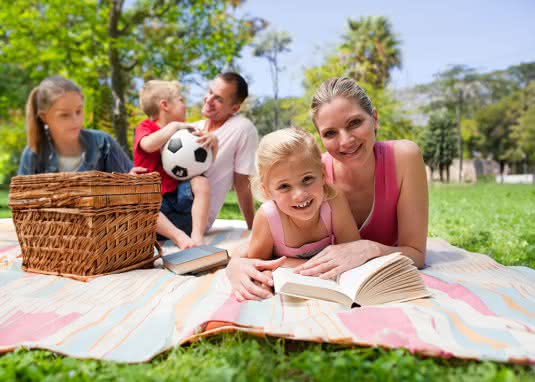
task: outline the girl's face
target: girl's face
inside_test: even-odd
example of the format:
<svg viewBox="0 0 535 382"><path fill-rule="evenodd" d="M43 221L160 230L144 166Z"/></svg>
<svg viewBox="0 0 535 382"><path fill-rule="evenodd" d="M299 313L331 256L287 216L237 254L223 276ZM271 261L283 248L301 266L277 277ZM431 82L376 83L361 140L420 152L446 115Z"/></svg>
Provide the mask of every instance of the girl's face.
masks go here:
<svg viewBox="0 0 535 382"><path fill-rule="evenodd" d="M315 122L322 140L327 150L334 158L343 163L360 165L366 162L373 153L373 149L375 141L375 130L378 125L377 113L374 108L373 115L369 115L359 104L352 100L349 100L343 97L336 97L331 102L321 106L317 113Z"/></svg>
<svg viewBox="0 0 535 382"><path fill-rule="evenodd" d="M292 218L300 220L308 220L314 217L318 211L324 199L324 191L323 187L325 183L323 168L311 166L309 158L304 153L295 154L284 160L273 165L268 175L267 184L262 185L265 192L277 205L281 211Z"/></svg>
<svg viewBox="0 0 535 382"><path fill-rule="evenodd" d="M54 141L72 142L76 142L79 138L80 133L83 127L84 114L83 109L83 98L78 92L67 92L56 99L48 111L40 113L40 117L44 123L48 124L49 133Z"/></svg>

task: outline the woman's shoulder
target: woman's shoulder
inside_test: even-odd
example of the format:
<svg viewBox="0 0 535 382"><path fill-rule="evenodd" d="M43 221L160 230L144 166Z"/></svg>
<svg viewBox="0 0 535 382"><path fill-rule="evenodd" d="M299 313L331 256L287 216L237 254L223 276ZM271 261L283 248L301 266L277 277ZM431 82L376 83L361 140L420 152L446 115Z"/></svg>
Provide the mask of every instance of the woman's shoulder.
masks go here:
<svg viewBox="0 0 535 382"><path fill-rule="evenodd" d="M397 140L389 141L393 148L395 158L396 162L402 161L403 162L409 162L418 160L422 157L421 151L418 145L414 142L410 140L403 139L401 140Z"/></svg>

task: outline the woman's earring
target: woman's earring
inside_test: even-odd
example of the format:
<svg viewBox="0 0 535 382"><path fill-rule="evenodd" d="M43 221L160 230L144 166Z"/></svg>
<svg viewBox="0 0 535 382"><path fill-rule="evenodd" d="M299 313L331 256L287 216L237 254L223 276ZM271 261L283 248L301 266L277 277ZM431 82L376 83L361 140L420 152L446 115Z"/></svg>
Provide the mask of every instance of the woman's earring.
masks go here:
<svg viewBox="0 0 535 382"><path fill-rule="evenodd" d="M44 129L47 130L48 130L48 125L46 124L44 124Z"/></svg>

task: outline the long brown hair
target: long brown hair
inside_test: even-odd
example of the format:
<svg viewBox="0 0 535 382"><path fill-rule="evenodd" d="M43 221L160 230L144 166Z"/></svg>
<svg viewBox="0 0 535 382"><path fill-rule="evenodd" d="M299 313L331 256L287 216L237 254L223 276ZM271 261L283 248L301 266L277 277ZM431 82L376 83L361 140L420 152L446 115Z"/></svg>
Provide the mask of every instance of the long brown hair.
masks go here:
<svg viewBox="0 0 535 382"><path fill-rule="evenodd" d="M56 100L58 98L68 92L75 92L83 96L81 89L71 81L59 75L55 75L45 79L36 87L32 90L28 98L26 106L26 117L27 143L33 153L41 153L46 138L45 125L38 113L47 112Z"/></svg>

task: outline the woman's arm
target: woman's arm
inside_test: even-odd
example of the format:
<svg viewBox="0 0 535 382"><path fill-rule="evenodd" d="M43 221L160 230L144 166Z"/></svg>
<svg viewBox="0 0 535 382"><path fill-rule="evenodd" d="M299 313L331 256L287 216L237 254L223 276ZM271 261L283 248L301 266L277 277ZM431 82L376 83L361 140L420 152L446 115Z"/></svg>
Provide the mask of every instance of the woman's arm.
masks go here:
<svg viewBox="0 0 535 382"><path fill-rule="evenodd" d="M332 220L334 232L336 239L336 244L352 242L360 239L359 231L351 212L349 204L343 192L333 185L337 193L335 197L328 201L332 211L333 220Z"/></svg>
<svg viewBox="0 0 535 382"><path fill-rule="evenodd" d="M412 259L417 268L423 268L425 261L425 253L428 223L428 190L424 163L418 146L410 141L396 141L394 148L399 185L399 195L397 208L398 226L398 246L389 246L369 240L360 240L328 247L296 270L304 275L313 275L325 278L332 278L342 272L358 266L373 258L399 252Z"/></svg>

